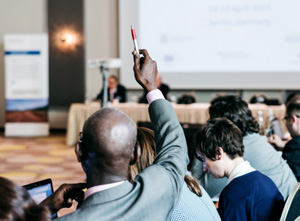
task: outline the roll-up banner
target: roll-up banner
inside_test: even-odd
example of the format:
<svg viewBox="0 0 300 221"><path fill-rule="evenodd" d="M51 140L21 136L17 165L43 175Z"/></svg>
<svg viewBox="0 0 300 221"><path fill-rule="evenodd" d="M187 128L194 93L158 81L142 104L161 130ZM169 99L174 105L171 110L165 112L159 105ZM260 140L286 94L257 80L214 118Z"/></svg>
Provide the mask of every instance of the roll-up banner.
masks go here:
<svg viewBox="0 0 300 221"><path fill-rule="evenodd" d="M48 76L49 64L48 60L49 55L48 50L48 34L6 34L4 38L5 68L5 89L6 109L5 136L19 136L23 137L30 136L45 136L49 135L48 111L49 101L49 80Z"/></svg>

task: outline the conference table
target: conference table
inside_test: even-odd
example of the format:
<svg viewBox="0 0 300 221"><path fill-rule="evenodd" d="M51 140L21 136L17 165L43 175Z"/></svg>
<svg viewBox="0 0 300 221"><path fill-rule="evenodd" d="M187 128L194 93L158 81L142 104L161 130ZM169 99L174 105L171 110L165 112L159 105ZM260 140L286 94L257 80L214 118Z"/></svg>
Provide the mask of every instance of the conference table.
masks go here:
<svg viewBox="0 0 300 221"><path fill-rule="evenodd" d="M67 132L67 137L66 141L67 145L74 145L77 141L78 137L78 133L82 130L83 125L86 119L95 112L100 109L100 102L93 102L85 104L81 103L75 103L70 106L68 117ZM207 120L209 116L208 113L209 103L194 103L192 104L172 104L178 118L179 122L183 123L192 124L204 124ZM142 122L150 122L148 111L148 104L128 103L118 103L116 104L112 104L109 106L119 109L125 113L134 120L135 123ZM252 112L253 116L256 118L258 114L258 111L262 111L262 115L265 123L267 122L269 109L273 111L275 117L280 119L282 129L285 131L285 127L281 119L283 119L285 114L285 105L272 106L268 106L264 104L249 104L249 107Z"/></svg>

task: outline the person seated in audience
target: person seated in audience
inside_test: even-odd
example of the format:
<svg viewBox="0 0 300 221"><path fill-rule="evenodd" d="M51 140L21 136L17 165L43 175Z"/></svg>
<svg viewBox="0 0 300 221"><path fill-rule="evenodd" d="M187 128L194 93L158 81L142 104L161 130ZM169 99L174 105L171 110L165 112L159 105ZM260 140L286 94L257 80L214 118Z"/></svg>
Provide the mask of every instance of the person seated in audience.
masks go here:
<svg viewBox="0 0 300 221"><path fill-rule="evenodd" d="M287 109L288 104L291 103L299 102L300 104L300 94L298 93L292 93L286 98L285 102L285 106ZM292 138L289 132L287 130L283 136L283 140L281 141L285 144L283 146L289 141L292 139ZM277 146L273 145L275 148L275 150ZM277 150L282 151L280 148Z"/></svg>
<svg viewBox="0 0 300 221"><path fill-rule="evenodd" d="M122 85L119 83L119 79L114 75L112 75L108 78L108 82L107 97L108 101L112 102L116 101L122 103L126 102L126 88ZM95 100L101 100L102 98L103 92L103 88L100 93L96 96Z"/></svg>
<svg viewBox="0 0 300 221"><path fill-rule="evenodd" d="M183 186L179 202L177 206L173 212L171 220L173 221L192 220L190 221L199 220L220 220L220 216L219 216L215 206L205 190L199 185L195 178L187 174L186 174L184 178L185 182ZM130 165L130 173L133 180L139 173L140 173L149 166L152 165L156 156L156 151L154 133L151 129L140 127L138 127L137 134L137 148L140 148L141 156L134 165Z"/></svg>
<svg viewBox="0 0 300 221"><path fill-rule="evenodd" d="M96 112L88 118L84 124L80 142L74 147L77 158L86 174L87 188L84 201L76 211L58 219L61 220L169 220L173 210L178 202L187 169L188 159L186 142L185 137L174 110L171 104L165 100L162 94L156 87L155 80L157 73L156 62L152 60L146 50L139 50L144 56L140 58L138 53L134 50L134 72L137 82L148 92L147 97L150 104L149 109L150 118L155 132L157 156L153 164L137 175L132 184L128 181L129 177L128 170L130 164L134 164L140 152L135 148L137 133L136 124L126 114L115 108L104 108ZM54 211L60 209L69 198L73 189L60 188L47 198L42 203L49 206Z"/></svg>
<svg viewBox="0 0 300 221"><path fill-rule="evenodd" d="M196 98L195 93L191 92L192 93L185 93L180 97L178 98L177 103L178 104L189 104L196 103Z"/></svg>
<svg viewBox="0 0 300 221"><path fill-rule="evenodd" d="M42 205L37 205L26 190L26 189L20 186L5 178L0 177L0 220L9 220L13 221L13 220L36 221L50 221L50 212L47 207L41 206Z"/></svg>
<svg viewBox="0 0 300 221"><path fill-rule="evenodd" d="M241 97L233 95L229 95L225 96L221 96L217 97L211 101L211 105L209 109L210 120L219 117L225 117L233 122L241 131L243 135L243 143L245 147L244 159L250 162L253 167L265 175L271 178L285 199L287 198L290 192L296 184L297 181L293 173L286 162L268 142L267 137L259 135L259 126L248 107L248 105ZM202 164L199 160L194 160L192 168L192 174L199 180L201 185L205 188L208 193L213 199L217 199L221 191L225 186L228 178L216 179L211 175L203 173Z"/></svg>
<svg viewBox="0 0 300 221"><path fill-rule="evenodd" d="M252 104L262 103L263 104L267 104L267 100L268 100L267 96L264 94L258 93L254 95L249 99L249 103Z"/></svg>
<svg viewBox="0 0 300 221"><path fill-rule="evenodd" d="M155 84L156 82L156 87L161 91L165 99L170 100L168 96L168 94L170 91L170 89L168 85L163 83L162 84L162 79L160 74L157 74L156 80ZM147 103L147 99L146 97L147 93L148 92L144 91L143 96L139 98L139 103Z"/></svg>
<svg viewBox="0 0 300 221"><path fill-rule="evenodd" d="M218 210L222 220L271 220L269 221L279 220L284 204L283 197L272 180L253 168L248 161L243 160L244 147L243 142L243 134L236 125L226 118L214 118L206 123L201 130L195 137L196 149L196 155L203 163L203 170L214 175L216 179L224 177L228 179L226 187L222 191L219 200L219 205Z"/></svg>
<svg viewBox="0 0 300 221"><path fill-rule="evenodd" d="M291 102L300 101L300 94L298 93L292 93L286 98L285 105L287 107L289 102Z"/></svg>
<svg viewBox="0 0 300 221"><path fill-rule="evenodd" d="M286 111L286 115L284 119L285 120L285 124L292 138L291 140L290 140L286 143L282 141L280 137L274 134L272 139L269 138L268 141L278 150L282 150L282 155L283 159L285 159L292 170L297 179L298 182L300 182L300 100L291 100L293 101L289 102Z"/></svg>
<svg viewBox="0 0 300 221"><path fill-rule="evenodd" d="M280 103L279 99L275 98L267 98L266 94L258 93L254 95L249 99L249 103L252 104L256 104L260 103L268 105L281 105L281 101Z"/></svg>

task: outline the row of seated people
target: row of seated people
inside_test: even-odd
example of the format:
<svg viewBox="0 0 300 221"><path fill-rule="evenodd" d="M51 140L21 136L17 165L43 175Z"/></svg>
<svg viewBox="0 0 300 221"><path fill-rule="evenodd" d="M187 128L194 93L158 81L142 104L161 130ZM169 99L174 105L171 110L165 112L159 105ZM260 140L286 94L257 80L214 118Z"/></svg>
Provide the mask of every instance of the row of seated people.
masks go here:
<svg viewBox="0 0 300 221"><path fill-rule="evenodd" d="M80 206L75 212L59 218L59 220L218 220L241 220L245 219L258 220L278 220L286 198L297 181L292 171L288 165L268 142L266 138L258 135L258 125L251 113L246 102L236 96L230 96L218 97L213 100L209 109L210 119L196 135L195 144L195 156L192 167L192 173L201 183L202 187L197 184L194 179L187 174L187 166L189 162L186 140L181 126L172 107L155 85L155 78L157 74L156 62L151 59L146 50L141 50L144 56L140 58L138 54L134 51L134 71L137 82L148 92L149 112L155 136L147 136L146 141L142 141L142 137L133 120L119 110L112 108L105 108L98 111L88 118L80 135L80 142L76 144L75 149L76 156L86 174L86 184L75 184L63 185L54 193L40 204L41 207L48 207L52 214L62 208L70 206L75 195L82 194L82 189L86 186L87 190L84 194L84 199ZM219 215L206 192L212 197L219 196ZM6 214L12 215L7 208L0 206ZM150 152L146 150L147 146L152 143ZM129 169L129 164L137 167Z"/></svg>
<svg viewBox="0 0 300 221"><path fill-rule="evenodd" d="M121 84L120 83L118 77L114 75L110 75L108 79L107 97L107 101L114 102L115 99L118 103L122 103L127 102L127 89ZM249 99L249 103L253 104L256 103L263 103L269 105L279 105L281 104L279 100L277 99L273 99L267 98L267 96L263 94L259 93L254 95ZM170 100L169 94L170 90L170 86L162 82L162 78L160 74L158 74L156 78L156 87L163 93L164 97L168 100ZM180 104L189 104L194 103L196 102L196 98L195 94L192 92L190 93L185 93L180 97L178 98L177 103ZM147 103L147 101L146 97L147 93L144 91L143 95L139 98L138 103ZM102 98L103 92L103 88L94 98L95 102L97 100L101 100ZM293 96L296 94L292 93L287 97L286 102Z"/></svg>

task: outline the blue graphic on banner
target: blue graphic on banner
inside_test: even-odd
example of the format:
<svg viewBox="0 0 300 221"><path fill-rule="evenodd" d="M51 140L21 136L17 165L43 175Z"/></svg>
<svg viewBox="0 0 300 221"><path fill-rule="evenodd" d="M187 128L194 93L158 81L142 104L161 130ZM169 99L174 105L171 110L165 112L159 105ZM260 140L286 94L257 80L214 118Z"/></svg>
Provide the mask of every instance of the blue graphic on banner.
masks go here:
<svg viewBox="0 0 300 221"><path fill-rule="evenodd" d="M5 55L39 55L42 53L39 51L5 51Z"/></svg>
<svg viewBox="0 0 300 221"><path fill-rule="evenodd" d="M6 102L6 111L20 111L33 110L44 109L48 107L49 101L48 99L7 99Z"/></svg>

